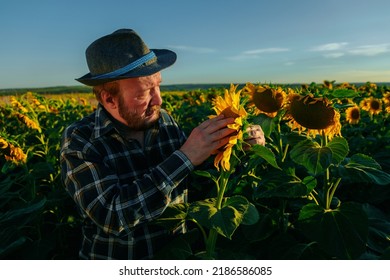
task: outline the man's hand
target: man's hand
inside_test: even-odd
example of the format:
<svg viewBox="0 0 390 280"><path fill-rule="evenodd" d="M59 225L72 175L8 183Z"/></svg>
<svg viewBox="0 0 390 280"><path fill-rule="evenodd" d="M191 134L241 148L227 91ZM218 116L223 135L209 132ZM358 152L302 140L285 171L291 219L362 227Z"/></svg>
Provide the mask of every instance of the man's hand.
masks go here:
<svg viewBox="0 0 390 280"><path fill-rule="evenodd" d="M248 136L244 140L247 145L244 145L244 149L247 150L249 150L252 145L258 144L264 146L266 142L265 139L264 133L260 125L251 125L246 129L246 133Z"/></svg>
<svg viewBox="0 0 390 280"><path fill-rule="evenodd" d="M222 115L217 116L217 117L207 120L201 124L197 127L193 129L187 140L183 145L180 150L187 156L194 166L200 165L202 163L215 151L228 143L230 135L236 131L227 127L228 124L234 123L234 118L226 118Z"/></svg>

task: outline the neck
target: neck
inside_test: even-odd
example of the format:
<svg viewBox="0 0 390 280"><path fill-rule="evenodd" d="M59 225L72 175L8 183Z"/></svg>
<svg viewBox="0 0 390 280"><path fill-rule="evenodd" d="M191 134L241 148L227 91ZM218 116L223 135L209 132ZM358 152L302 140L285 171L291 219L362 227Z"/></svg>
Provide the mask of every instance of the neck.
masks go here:
<svg viewBox="0 0 390 280"><path fill-rule="evenodd" d="M142 147L144 146L144 131L142 130L134 130L128 127L128 126L117 119L109 112L106 109L106 113L107 112L109 117L120 134L127 140L137 140Z"/></svg>

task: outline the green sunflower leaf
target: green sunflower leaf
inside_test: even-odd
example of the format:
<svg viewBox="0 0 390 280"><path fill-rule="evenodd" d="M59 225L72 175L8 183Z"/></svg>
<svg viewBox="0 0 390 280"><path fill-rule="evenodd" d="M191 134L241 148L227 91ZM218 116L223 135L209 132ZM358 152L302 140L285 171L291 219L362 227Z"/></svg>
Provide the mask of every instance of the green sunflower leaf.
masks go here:
<svg viewBox="0 0 390 280"><path fill-rule="evenodd" d="M189 209L188 214L193 218L200 224L211 229L215 229L219 234L230 239L231 239L233 234L238 227L243 221L246 214L248 219L249 217L247 213L250 203L245 197L241 196L232 196L225 199L220 210L215 207L215 198L195 202L190 205ZM253 220L253 217L249 219Z"/></svg>
<svg viewBox="0 0 390 280"><path fill-rule="evenodd" d="M368 234L368 218L361 205L353 202L347 202L342 204L339 208L332 210L326 210L315 204L308 204L303 207L299 215L297 227L310 239L317 242L323 250L329 254L332 258L343 259L356 259L365 251Z"/></svg>
<svg viewBox="0 0 390 280"><path fill-rule="evenodd" d="M307 139L297 144L291 151L290 156L295 163L302 165L307 169L310 174L316 175L322 172L329 167L332 162L332 150L328 147L322 147L316 142Z"/></svg>

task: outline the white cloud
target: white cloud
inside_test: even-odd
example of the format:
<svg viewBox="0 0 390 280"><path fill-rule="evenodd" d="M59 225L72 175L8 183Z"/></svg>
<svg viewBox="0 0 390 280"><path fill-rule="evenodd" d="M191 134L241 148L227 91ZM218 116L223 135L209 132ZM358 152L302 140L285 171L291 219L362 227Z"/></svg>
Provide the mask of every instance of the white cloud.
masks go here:
<svg viewBox="0 0 390 280"><path fill-rule="evenodd" d="M348 52L353 55L373 56L381 54L390 52L390 44L379 44L375 45L368 45L362 46L349 50Z"/></svg>
<svg viewBox="0 0 390 280"><path fill-rule="evenodd" d="M178 50L190 52L204 54L208 53L212 53L216 52L216 50L211 48L200 47L196 47L183 45L169 45L168 48Z"/></svg>
<svg viewBox="0 0 390 280"><path fill-rule="evenodd" d="M267 53L273 53L286 52L290 50L286 48L264 48L262 49L258 49L245 51L241 54L246 55L253 55Z"/></svg>
<svg viewBox="0 0 390 280"><path fill-rule="evenodd" d="M311 49L312 51L321 52L325 58L338 58L347 54L351 55L364 56L373 56L382 54L390 52L390 43L385 44L367 45L352 47L346 48L349 43L345 42L341 42L339 43L330 43L317 46Z"/></svg>
<svg viewBox="0 0 390 280"><path fill-rule="evenodd" d="M345 53L339 52L334 52L330 53L327 53L323 55L324 57L329 58L338 58L345 55L343 54Z"/></svg>
<svg viewBox="0 0 390 280"><path fill-rule="evenodd" d="M346 42L342 42L338 43L330 43L317 46L312 49L312 51L321 51L319 52L326 51L334 51L343 49L344 47L348 45L348 43Z"/></svg>
<svg viewBox="0 0 390 280"><path fill-rule="evenodd" d="M274 53L287 52L291 50L287 48L278 48L274 47L276 48L269 48L257 49L245 51L235 56L230 57L227 59L236 61L243 60L254 59L261 58L262 56L262 54L272 54Z"/></svg>

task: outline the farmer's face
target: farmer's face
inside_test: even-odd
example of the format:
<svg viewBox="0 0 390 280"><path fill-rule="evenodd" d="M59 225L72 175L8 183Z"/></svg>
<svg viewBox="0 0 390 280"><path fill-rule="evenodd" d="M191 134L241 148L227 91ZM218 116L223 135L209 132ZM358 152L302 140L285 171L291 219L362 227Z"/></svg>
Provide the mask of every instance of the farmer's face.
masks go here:
<svg viewBox="0 0 390 280"><path fill-rule="evenodd" d="M119 93L116 99L117 105L117 111L121 122L124 123L131 128L135 130L144 130L150 127L159 119L162 100L160 93L161 73L159 72L150 76L135 78L124 79L118 81L119 87Z"/></svg>

